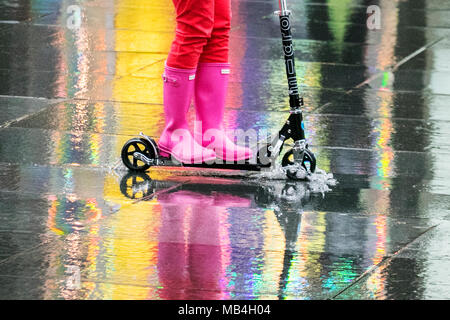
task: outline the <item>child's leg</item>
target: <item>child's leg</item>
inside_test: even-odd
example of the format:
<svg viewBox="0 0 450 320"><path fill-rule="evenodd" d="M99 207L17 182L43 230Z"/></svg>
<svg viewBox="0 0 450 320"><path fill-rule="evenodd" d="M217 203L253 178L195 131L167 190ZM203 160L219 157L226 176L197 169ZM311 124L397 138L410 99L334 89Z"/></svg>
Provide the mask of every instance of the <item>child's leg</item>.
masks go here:
<svg viewBox="0 0 450 320"><path fill-rule="evenodd" d="M204 148L194 140L190 132L186 116L190 106L194 89L194 79L200 55L211 34L214 21L214 0L173 0L177 17L176 35L171 48L166 64L163 77L164 81L163 90L163 96L165 119L166 124L158 142L161 155L166 156L171 156L183 163L196 163L215 159L215 153Z"/></svg>
<svg viewBox="0 0 450 320"><path fill-rule="evenodd" d="M184 69L192 69L196 68L204 47L211 36L214 24L214 4L215 0L173 0L176 12L176 35L171 47L167 61L167 65L170 67Z"/></svg>
<svg viewBox="0 0 450 320"><path fill-rule="evenodd" d="M197 69L195 82L195 104L197 117L202 123L202 132L196 133L196 138L203 146L214 150L217 157L228 161L239 161L252 158L253 154L251 150L237 145L227 137L223 127L223 123L230 66L228 62L229 42L229 35L231 24L231 7L230 0L214 0L215 4L214 25L210 39L204 49Z"/></svg>
<svg viewBox="0 0 450 320"><path fill-rule="evenodd" d="M211 36L203 50L203 52L200 58L200 62L205 62L212 63L216 62L220 63L224 63L228 62L229 42L229 35L231 27L231 0L214 0L214 23Z"/></svg>

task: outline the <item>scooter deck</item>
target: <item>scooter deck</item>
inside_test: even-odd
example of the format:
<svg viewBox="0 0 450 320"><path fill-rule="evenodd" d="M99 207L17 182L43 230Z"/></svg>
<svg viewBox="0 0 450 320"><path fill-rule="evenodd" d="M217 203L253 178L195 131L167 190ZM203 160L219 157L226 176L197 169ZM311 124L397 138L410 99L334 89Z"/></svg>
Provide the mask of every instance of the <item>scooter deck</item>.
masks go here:
<svg viewBox="0 0 450 320"><path fill-rule="evenodd" d="M215 162L210 164L208 163L198 163L188 164L184 163L176 162L169 158L163 157L159 157L157 161L159 167L160 166L186 167L193 168L201 168L216 169L239 170L256 171L260 171L264 168L269 168L271 165L271 163L266 164L256 163L251 163L248 161L244 162L238 161L240 162L232 162L223 160L223 163Z"/></svg>

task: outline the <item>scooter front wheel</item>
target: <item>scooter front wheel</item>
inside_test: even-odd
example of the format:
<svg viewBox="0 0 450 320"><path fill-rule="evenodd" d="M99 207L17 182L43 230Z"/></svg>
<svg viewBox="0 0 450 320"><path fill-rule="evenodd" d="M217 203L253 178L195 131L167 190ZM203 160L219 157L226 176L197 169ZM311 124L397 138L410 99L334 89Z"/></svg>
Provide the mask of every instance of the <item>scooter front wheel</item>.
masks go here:
<svg viewBox="0 0 450 320"><path fill-rule="evenodd" d="M144 171L148 169L150 165L140 159L136 158L134 155L136 152L141 154L150 160L153 160L157 158L156 152L149 142L142 138L134 138L127 141L123 147L121 153L121 157L124 164L128 169L135 171Z"/></svg>
<svg viewBox="0 0 450 320"><path fill-rule="evenodd" d="M284 155L282 161L282 166L286 167L286 174L289 179L296 180L304 180L306 177L306 175L299 175L299 170L304 170L305 174L309 172L314 173L316 169L316 159L313 153L308 149L304 149L304 156L301 164L302 168L295 168L295 162L294 158L293 149L289 149Z"/></svg>

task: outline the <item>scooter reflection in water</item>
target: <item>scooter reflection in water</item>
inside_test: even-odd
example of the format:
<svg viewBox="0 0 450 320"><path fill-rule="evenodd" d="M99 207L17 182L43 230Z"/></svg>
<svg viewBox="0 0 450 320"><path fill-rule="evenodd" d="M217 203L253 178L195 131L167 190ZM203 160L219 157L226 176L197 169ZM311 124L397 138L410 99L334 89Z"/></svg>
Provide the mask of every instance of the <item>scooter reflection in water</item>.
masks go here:
<svg viewBox="0 0 450 320"><path fill-rule="evenodd" d="M173 300L180 299L226 299L226 284L222 281L226 276L227 263L224 243L228 243L226 231L226 209L232 207L255 207L272 209L284 233L285 245L283 267L278 284L278 299L284 299L289 272L296 250L295 246L300 230L302 208L312 208L316 197L311 197L306 183L294 183L284 182L280 184L256 185L257 184L244 185L233 183L213 184L197 182L190 182L177 185L173 182L151 180L147 174L140 172L130 172L121 179L121 192L127 197L139 201L157 198L161 208L161 224L159 236L158 269L159 280L163 288L160 292L161 298Z"/></svg>

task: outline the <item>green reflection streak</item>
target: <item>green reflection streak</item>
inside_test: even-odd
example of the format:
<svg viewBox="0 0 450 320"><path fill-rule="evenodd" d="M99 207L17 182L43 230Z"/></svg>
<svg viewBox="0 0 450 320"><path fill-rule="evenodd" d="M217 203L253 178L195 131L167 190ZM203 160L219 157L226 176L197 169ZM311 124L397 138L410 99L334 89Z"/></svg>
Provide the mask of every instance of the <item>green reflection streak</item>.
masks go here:
<svg viewBox="0 0 450 320"><path fill-rule="evenodd" d="M342 54L343 45L345 40L345 37L350 18L353 10L349 5L354 1L350 0L327 0L329 12L329 22L328 20L329 27L334 37L334 41L339 52Z"/></svg>

